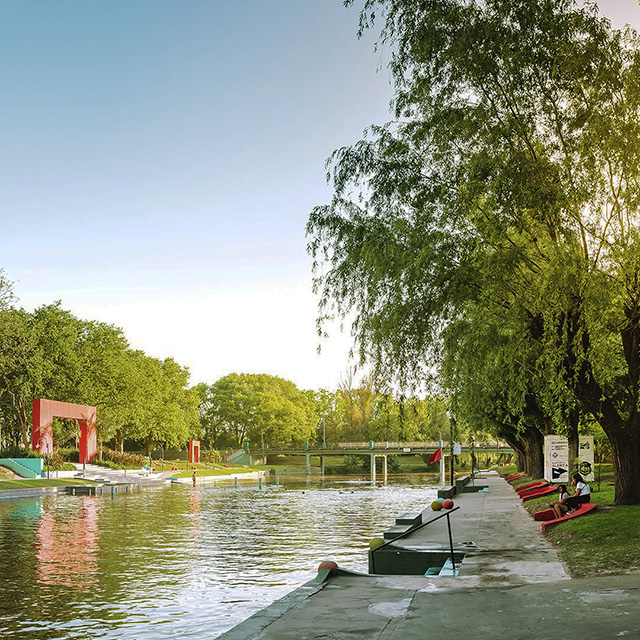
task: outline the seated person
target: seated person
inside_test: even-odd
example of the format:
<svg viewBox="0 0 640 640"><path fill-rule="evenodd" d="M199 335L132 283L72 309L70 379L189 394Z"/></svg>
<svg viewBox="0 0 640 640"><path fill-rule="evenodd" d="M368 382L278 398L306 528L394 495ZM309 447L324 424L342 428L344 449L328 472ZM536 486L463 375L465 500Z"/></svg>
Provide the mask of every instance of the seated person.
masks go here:
<svg viewBox="0 0 640 640"><path fill-rule="evenodd" d="M579 473L575 473L572 477L572 486L574 489L574 493L570 497L566 499L565 504L568 508L568 513L572 513L579 504L590 502L590 488Z"/></svg>
<svg viewBox="0 0 640 640"><path fill-rule="evenodd" d="M557 519L561 517L570 509L566 506L565 502L570 496L565 485L562 484L558 486L559 500L550 504L550 506L553 510Z"/></svg>

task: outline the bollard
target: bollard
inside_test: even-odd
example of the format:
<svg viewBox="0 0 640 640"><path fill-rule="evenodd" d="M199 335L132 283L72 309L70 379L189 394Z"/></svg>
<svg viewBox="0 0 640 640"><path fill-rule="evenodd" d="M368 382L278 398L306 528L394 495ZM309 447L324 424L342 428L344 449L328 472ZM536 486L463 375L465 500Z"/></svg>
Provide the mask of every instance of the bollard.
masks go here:
<svg viewBox="0 0 640 640"><path fill-rule="evenodd" d="M72 488L72 496L75 496L75 488Z"/></svg>
<svg viewBox="0 0 640 640"><path fill-rule="evenodd" d="M238 484L238 480L237 476L235 477L234 478L234 486L236 486L236 488Z"/></svg>
<svg viewBox="0 0 640 640"><path fill-rule="evenodd" d="M259 480L259 489L262 489L262 478L260 475Z"/></svg>
<svg viewBox="0 0 640 640"><path fill-rule="evenodd" d="M279 486L279 477L277 474L275 480L277 481L275 482L276 486Z"/></svg>

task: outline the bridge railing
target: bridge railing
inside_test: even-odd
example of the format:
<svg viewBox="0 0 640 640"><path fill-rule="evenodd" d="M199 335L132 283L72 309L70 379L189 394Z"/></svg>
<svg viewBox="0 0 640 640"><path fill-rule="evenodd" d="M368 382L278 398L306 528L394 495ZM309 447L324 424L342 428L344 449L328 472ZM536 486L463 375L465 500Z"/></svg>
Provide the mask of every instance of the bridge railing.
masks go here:
<svg viewBox="0 0 640 640"><path fill-rule="evenodd" d="M380 449L437 449L441 444L436 441L411 441L407 442L389 441L364 441L362 442L350 442L328 443L324 445L320 443L309 443L301 445L300 443L277 445L269 445L265 444L265 451L274 450L300 451L312 449L345 450ZM468 443L462 443L463 450L469 451L475 449L505 449L510 447L507 443L493 442L477 442L473 443L473 447ZM252 451L261 451L262 447L259 445L250 447ZM449 444L445 442L443 446L445 454L449 448Z"/></svg>

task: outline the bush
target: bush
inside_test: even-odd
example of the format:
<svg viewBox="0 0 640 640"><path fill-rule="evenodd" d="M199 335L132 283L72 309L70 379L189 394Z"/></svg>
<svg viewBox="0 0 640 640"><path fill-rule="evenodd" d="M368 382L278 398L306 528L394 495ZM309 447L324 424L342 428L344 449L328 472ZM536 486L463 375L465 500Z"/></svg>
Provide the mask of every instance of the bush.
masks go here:
<svg viewBox="0 0 640 640"><path fill-rule="evenodd" d="M216 463L223 462L223 458L221 454L218 450L212 450L201 451L201 461L207 463Z"/></svg>
<svg viewBox="0 0 640 640"><path fill-rule="evenodd" d="M29 449L24 448L19 446L10 446L0 450L0 458L38 458L43 457L39 452Z"/></svg>
<svg viewBox="0 0 640 640"><path fill-rule="evenodd" d="M348 455L346 460L345 469L348 474L361 474L365 472L367 468L368 456L364 455L359 455Z"/></svg>
<svg viewBox="0 0 640 640"><path fill-rule="evenodd" d="M74 448L58 448L57 452L62 458L64 460L68 462L79 462L79 450Z"/></svg>
<svg viewBox="0 0 640 640"><path fill-rule="evenodd" d="M122 453L107 448L103 448L102 453L102 462L111 462L118 466L112 468L141 468L144 463L143 456L139 454L129 453L126 452ZM94 463L98 463L100 462L94 459Z"/></svg>
<svg viewBox="0 0 640 640"><path fill-rule="evenodd" d="M98 460L97 458L91 463L100 466L112 469L121 469L123 465L119 465L111 461L107 460Z"/></svg>

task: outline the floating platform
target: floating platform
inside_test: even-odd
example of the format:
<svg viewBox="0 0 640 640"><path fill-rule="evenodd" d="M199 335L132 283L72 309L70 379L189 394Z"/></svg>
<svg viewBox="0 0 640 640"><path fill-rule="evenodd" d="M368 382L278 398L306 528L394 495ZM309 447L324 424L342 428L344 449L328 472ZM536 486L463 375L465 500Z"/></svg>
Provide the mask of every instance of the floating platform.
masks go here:
<svg viewBox="0 0 640 640"><path fill-rule="evenodd" d="M69 495L114 495L116 494L136 492L140 490L140 483L111 483L109 484L84 485L70 486L65 487L65 493Z"/></svg>

